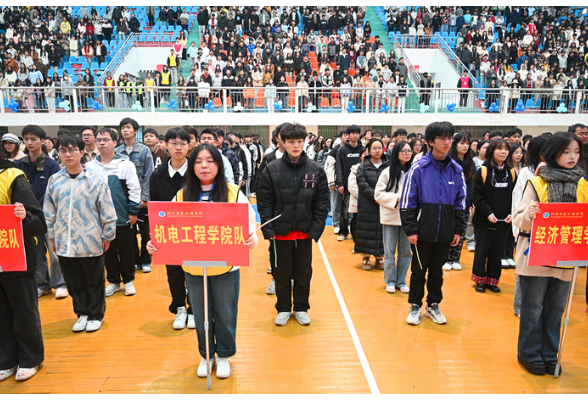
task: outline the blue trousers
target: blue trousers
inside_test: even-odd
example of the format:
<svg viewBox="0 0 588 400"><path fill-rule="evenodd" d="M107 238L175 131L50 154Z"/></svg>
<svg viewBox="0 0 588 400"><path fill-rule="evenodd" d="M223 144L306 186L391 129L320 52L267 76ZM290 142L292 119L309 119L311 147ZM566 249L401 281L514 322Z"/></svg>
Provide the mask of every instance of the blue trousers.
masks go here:
<svg viewBox="0 0 588 400"><path fill-rule="evenodd" d="M565 310L570 282L548 277L520 276L521 299L519 336L518 341L518 358L520 362L552 363L556 361L559 347L562 316Z"/></svg>
<svg viewBox="0 0 588 400"><path fill-rule="evenodd" d="M217 276L208 277L208 307L209 329L209 347L211 358L215 353L221 358L227 358L233 356L236 352L236 335L239 293L240 287L240 269ZM188 291L188 295L195 319L199 353L205 359L206 351L204 323L204 281L203 276L197 276L185 273L186 284Z"/></svg>

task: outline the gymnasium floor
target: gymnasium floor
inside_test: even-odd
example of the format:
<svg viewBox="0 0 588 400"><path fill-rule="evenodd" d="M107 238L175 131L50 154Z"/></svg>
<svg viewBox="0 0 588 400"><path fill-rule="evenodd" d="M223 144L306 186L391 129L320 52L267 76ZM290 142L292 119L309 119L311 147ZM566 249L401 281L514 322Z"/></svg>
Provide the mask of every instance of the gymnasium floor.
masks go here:
<svg viewBox="0 0 588 400"><path fill-rule="evenodd" d="M236 355L231 359L232 375L226 380L212 379L212 393L416 393L588 393L588 317L585 300L586 269L580 269L563 357L563 374L556 380L551 375L535 376L526 372L516 361L518 322L512 307L515 277L514 269L503 271L500 294L476 294L470 279L473 253L463 252L462 259L464 270L445 272L444 297L441 307L449 323L440 327L424 316L419 327L404 323L409 309L406 293L385 293L382 270L362 271L360 255L352 255L352 241L338 242L329 225L321 241L329 268L318 244L313 247L313 275L310 300L312 324L303 328L293 319L284 327L275 326L275 296L267 296L264 291L269 283L267 242L262 241L251 254L251 266L242 268ZM206 380L195 376L201 358L197 355L195 330L176 331L172 329L173 315L168 312L170 297L164 267L155 266L150 274L136 273L137 295L127 298L121 291L107 299L107 311L103 328L95 333L72 333L71 328L75 320L70 299L56 300L51 296L43 296L39 302L45 342L45 364L35 378L18 384L13 378L0 383L0 393L207 393Z"/></svg>

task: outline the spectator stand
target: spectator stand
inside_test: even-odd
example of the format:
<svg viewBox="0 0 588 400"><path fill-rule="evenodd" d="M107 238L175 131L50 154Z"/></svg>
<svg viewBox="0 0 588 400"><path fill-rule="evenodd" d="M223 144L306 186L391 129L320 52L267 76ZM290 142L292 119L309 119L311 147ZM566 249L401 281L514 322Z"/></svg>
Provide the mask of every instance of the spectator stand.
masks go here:
<svg viewBox="0 0 588 400"><path fill-rule="evenodd" d="M510 88L513 77L517 72L522 73L518 83L520 89L528 73L532 73L532 87L525 91L525 98L519 109L525 109L529 112L539 111L544 113L559 109L572 110L576 108L576 95L572 91L576 89L585 89L588 85L588 66L585 55L588 38L588 19L585 9L570 7L505 7L496 9L480 6L460 6L450 9L435 7L430 11L416 6L413 18L419 10L419 18L428 13L429 21L435 10L441 9L440 16L447 15L458 18L449 26L445 25L433 34L406 35L404 31L399 40L403 47L442 48L451 63L460 71L469 66L470 77L479 81L476 85L479 91L476 107L490 108L486 97L489 76L497 82L499 88L505 80ZM473 42L479 43L481 38L482 46L478 46L477 57L464 66L455 50L457 43L463 42L470 48L475 47ZM488 54L492 72L486 75L486 81L480 78L480 63L483 54ZM381 7L376 7L377 16L387 28L388 11ZM504 55L502 50L510 39L518 53ZM396 25L390 28L389 36L400 36ZM399 7L395 12L401 12L408 7ZM523 63L527 67L525 72L520 70ZM507 58L508 64L499 68ZM580 105L583 110L585 101L582 100ZM494 64L494 59L498 59L499 65ZM413 31L418 21L414 22ZM510 108L514 109L513 104L509 104ZM544 32L537 36L536 32ZM549 58L552 48L554 52ZM561 56L563 50L565 55Z"/></svg>

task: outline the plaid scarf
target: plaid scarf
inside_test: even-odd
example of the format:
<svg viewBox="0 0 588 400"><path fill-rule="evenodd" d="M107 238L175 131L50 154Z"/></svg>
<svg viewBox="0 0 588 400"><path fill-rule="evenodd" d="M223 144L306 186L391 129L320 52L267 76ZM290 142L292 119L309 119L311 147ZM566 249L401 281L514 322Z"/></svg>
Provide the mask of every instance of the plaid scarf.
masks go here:
<svg viewBox="0 0 588 400"><path fill-rule="evenodd" d="M540 169L539 174L548 184L548 199L549 203L573 203L577 202L577 186L578 182L583 176L583 171L577 164L574 168L570 169L556 168L545 166Z"/></svg>

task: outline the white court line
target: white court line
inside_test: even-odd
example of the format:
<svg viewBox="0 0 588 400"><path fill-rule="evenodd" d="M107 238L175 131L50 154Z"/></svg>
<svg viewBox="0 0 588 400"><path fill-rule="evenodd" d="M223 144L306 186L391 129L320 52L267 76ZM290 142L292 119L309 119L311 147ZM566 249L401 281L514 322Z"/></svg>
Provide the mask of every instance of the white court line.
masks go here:
<svg viewBox="0 0 588 400"><path fill-rule="evenodd" d="M350 333L357 353L361 363L363 371L369 386L371 394L380 394L380 392L360 341L346 305L339 287L327 257L321 241L319 239L318 245L326 267L329 276L334 289Z"/></svg>

